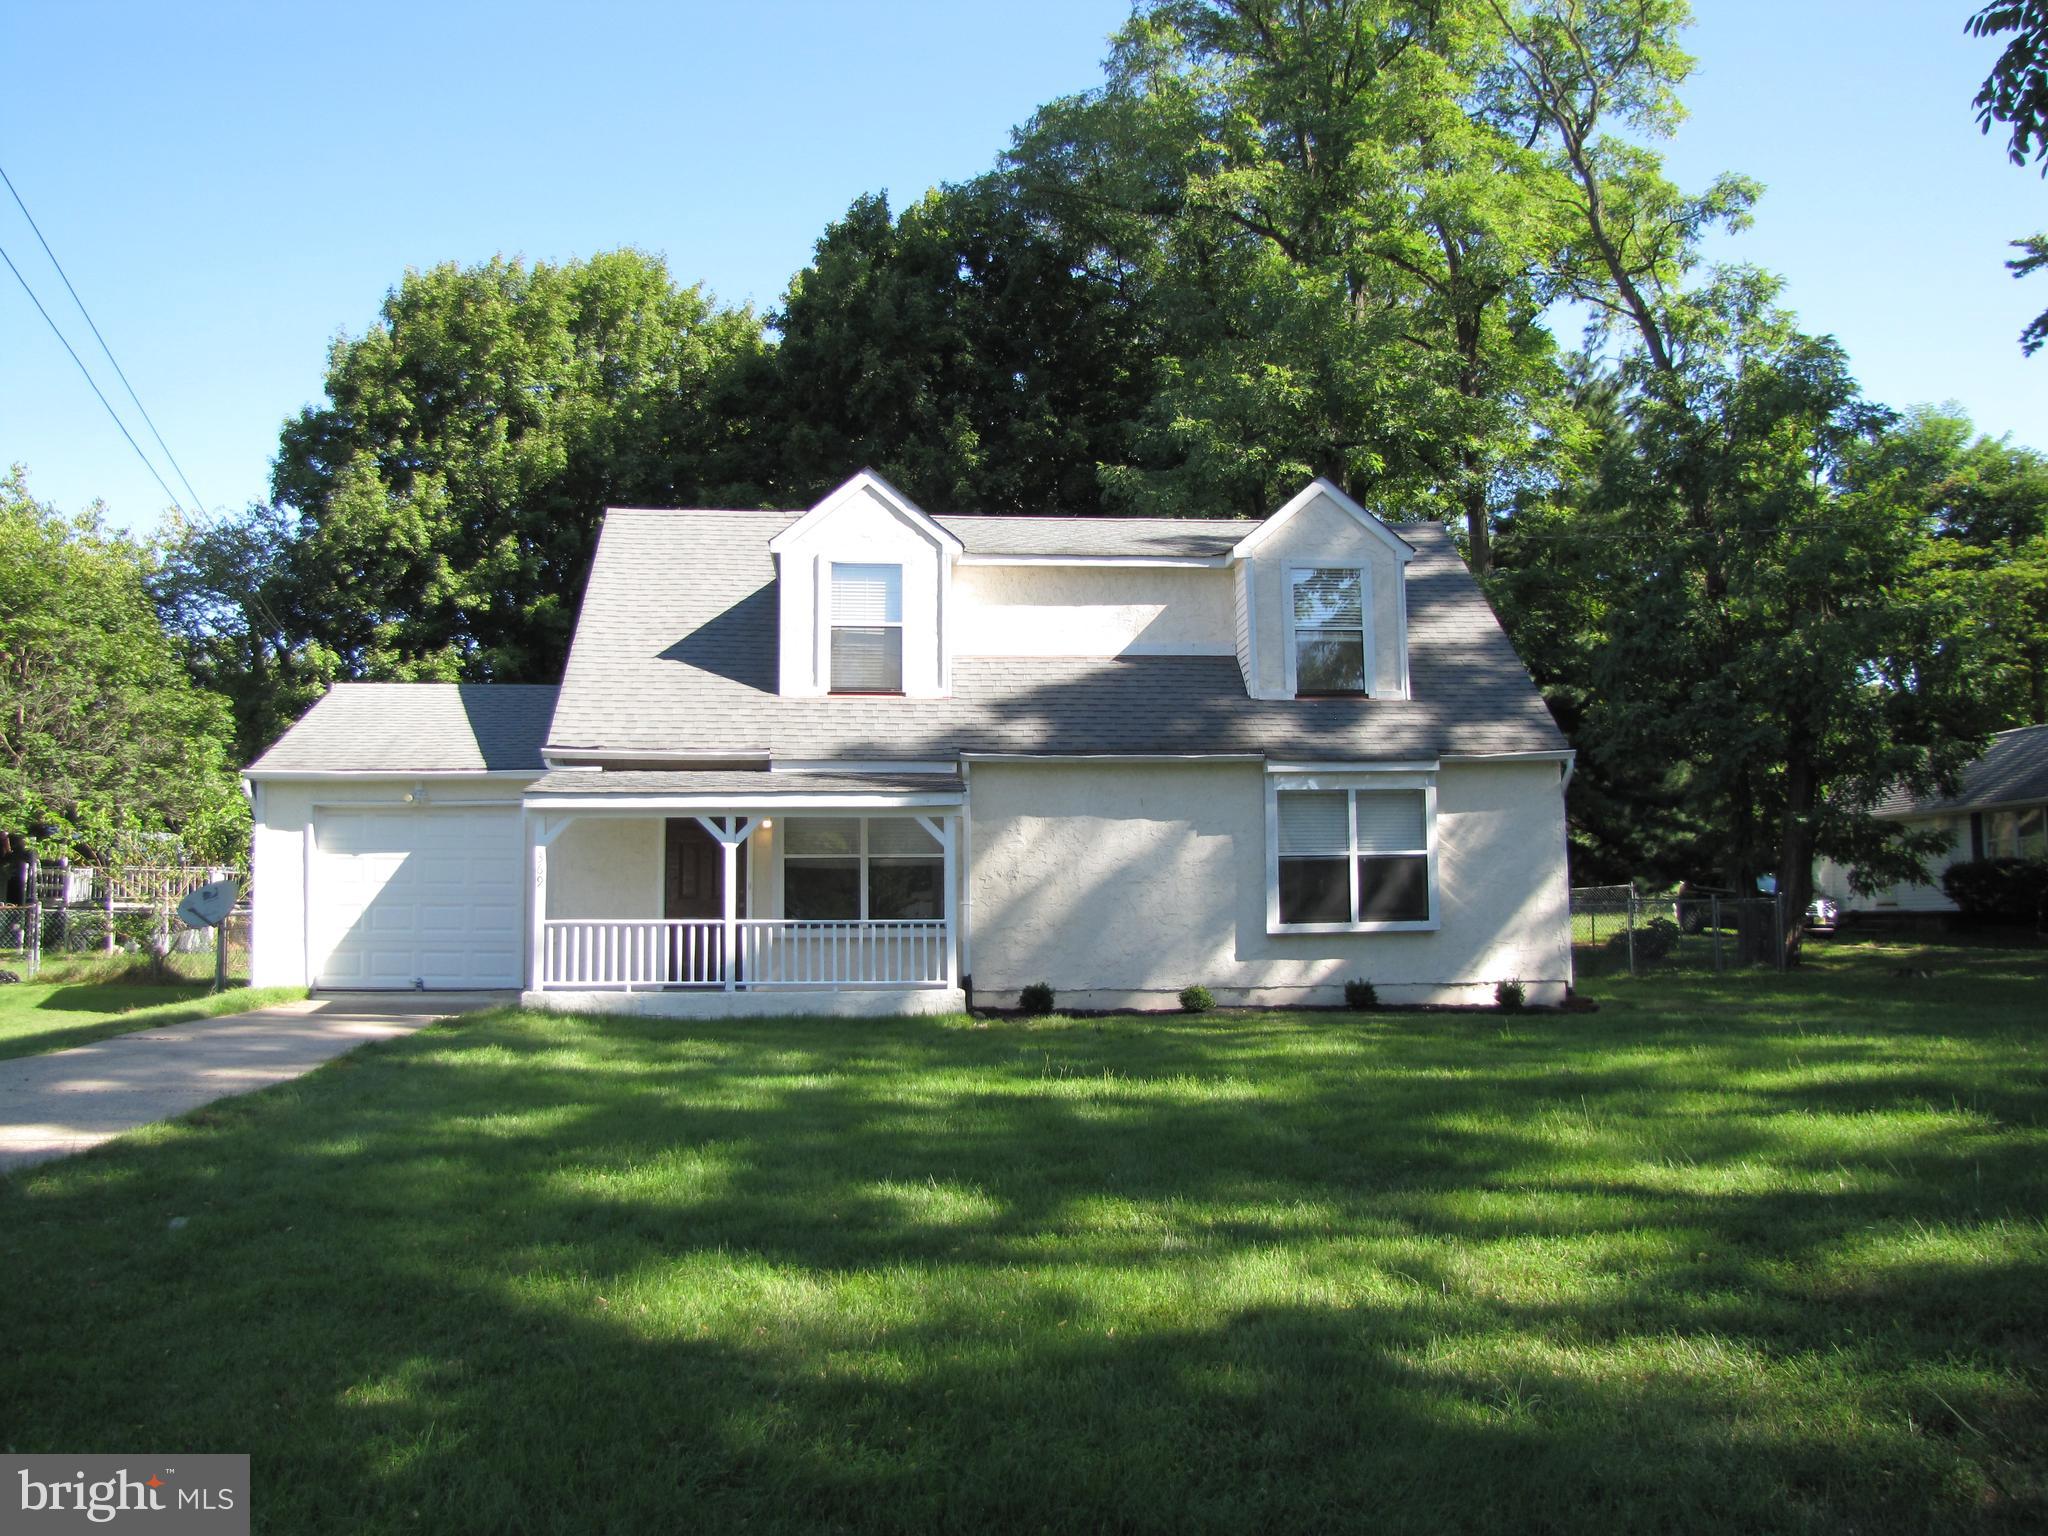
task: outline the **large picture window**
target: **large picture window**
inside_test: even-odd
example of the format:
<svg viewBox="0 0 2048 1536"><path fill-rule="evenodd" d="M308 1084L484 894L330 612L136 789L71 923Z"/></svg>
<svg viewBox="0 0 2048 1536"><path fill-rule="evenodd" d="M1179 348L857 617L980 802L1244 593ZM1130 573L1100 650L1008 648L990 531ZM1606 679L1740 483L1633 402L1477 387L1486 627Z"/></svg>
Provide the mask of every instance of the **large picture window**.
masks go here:
<svg viewBox="0 0 2048 1536"><path fill-rule="evenodd" d="M906 817L796 817L783 822L783 911L788 919L845 921L937 918L943 916L944 863L941 845L919 821Z"/></svg>
<svg viewBox="0 0 2048 1536"><path fill-rule="evenodd" d="M1985 814L1985 852L1988 857L2035 858L2048 857L2048 808L2038 807L1996 811Z"/></svg>
<svg viewBox="0 0 2048 1536"><path fill-rule="evenodd" d="M830 686L833 693L902 693L903 683L902 566L896 565L834 563L831 567L830 624Z"/></svg>
<svg viewBox="0 0 2048 1536"><path fill-rule="evenodd" d="M1277 793L1277 845L1275 851L1278 921L1281 925L1356 926L1429 923L1432 919L1427 791L1420 788L1281 789Z"/></svg>
<svg viewBox="0 0 2048 1536"><path fill-rule="evenodd" d="M1371 690L1365 614L1364 572L1355 568L1311 568L1288 572L1290 641L1294 688L1296 696L1361 695Z"/></svg>

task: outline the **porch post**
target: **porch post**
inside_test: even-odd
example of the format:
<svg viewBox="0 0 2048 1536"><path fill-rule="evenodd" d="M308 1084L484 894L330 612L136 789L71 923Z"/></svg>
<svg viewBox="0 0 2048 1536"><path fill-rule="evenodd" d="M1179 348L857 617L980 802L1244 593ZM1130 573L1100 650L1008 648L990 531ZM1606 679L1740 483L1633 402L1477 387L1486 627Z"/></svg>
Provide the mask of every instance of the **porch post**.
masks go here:
<svg viewBox="0 0 2048 1536"><path fill-rule="evenodd" d="M544 961L547 882L547 845L544 816L528 816L527 831L531 869L529 927L529 990L540 991L546 981Z"/></svg>
<svg viewBox="0 0 2048 1536"><path fill-rule="evenodd" d="M943 912L946 928L945 978L949 988L959 988L959 950L958 881L956 851L960 818L952 814L941 818L943 861Z"/></svg>
<svg viewBox="0 0 2048 1536"><path fill-rule="evenodd" d="M729 993L736 991L738 965L736 952L737 932L737 859L740 843L729 835L721 838L723 865L722 898L723 914L723 944L722 967L724 990ZM729 818L729 825L736 827L739 817Z"/></svg>

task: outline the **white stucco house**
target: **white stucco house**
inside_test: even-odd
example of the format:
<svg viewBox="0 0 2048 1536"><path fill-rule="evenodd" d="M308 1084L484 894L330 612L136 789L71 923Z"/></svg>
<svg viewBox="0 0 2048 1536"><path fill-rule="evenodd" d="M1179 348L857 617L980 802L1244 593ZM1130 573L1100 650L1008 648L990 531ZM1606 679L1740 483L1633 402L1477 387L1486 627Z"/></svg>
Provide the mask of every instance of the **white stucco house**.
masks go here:
<svg viewBox="0 0 2048 1536"><path fill-rule="evenodd" d="M1179 988L1201 982L1224 1004L1338 1003L1347 978L1370 978L1386 1000L1491 1003L1497 981L1520 979L1533 1003L1560 1001L1571 979L1563 795L1573 756L1447 535L1438 525L1389 527L1322 480L1261 521L927 515L879 477L863 472L804 513L614 509L606 516L561 686L338 685L246 773L254 804L255 982L321 988L518 989L534 1006L673 1014L935 1011L1014 1004L1025 985L1049 981L1066 1008L1172 1007Z"/></svg>
<svg viewBox="0 0 2048 1536"><path fill-rule="evenodd" d="M1954 795L1917 797L1897 791L1875 811L1880 818L1943 834L1947 849L1927 861L1920 879L1897 882L1869 895L1851 888L1849 870L1832 859L1816 863L1815 892L1830 898L1845 912L1909 912L1952 913L1958 910L1942 886L1942 874L1955 863L1991 857L2048 858L2048 724L2011 729L1994 735L1983 754L1966 769Z"/></svg>

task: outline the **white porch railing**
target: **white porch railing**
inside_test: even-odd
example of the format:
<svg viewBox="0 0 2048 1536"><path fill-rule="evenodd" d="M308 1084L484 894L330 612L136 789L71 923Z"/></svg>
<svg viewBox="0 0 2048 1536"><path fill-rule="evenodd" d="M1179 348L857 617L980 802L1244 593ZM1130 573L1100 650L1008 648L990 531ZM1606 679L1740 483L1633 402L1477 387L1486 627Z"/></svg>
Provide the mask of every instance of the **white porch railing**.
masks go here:
<svg viewBox="0 0 2048 1536"><path fill-rule="evenodd" d="M922 988L948 985L948 923L943 919L849 921L742 919L733 923L738 964L733 983L739 989L846 987L851 988ZM641 989L726 986L724 922L714 919L662 920L546 919L542 931L541 989Z"/></svg>

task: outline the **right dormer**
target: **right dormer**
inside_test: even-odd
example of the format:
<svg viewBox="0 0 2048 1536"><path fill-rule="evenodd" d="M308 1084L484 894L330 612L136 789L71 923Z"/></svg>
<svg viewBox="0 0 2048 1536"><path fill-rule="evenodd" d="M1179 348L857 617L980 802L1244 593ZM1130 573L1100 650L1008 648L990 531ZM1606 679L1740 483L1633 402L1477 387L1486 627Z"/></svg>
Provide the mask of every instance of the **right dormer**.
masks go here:
<svg viewBox="0 0 2048 1536"><path fill-rule="evenodd" d="M1236 593L1236 652L1249 695L1259 699L1408 698L1405 571L1416 550L1333 483L1320 477L1259 525L1232 550Z"/></svg>

